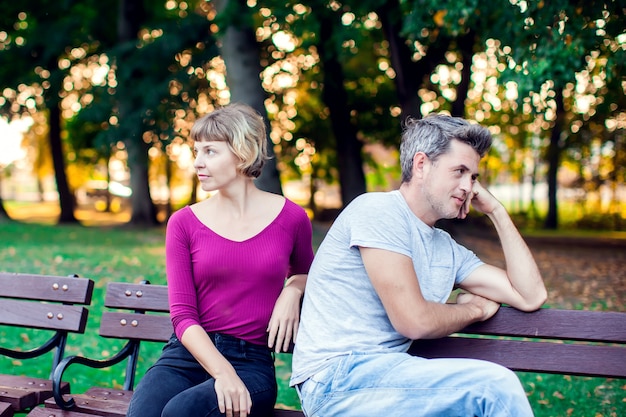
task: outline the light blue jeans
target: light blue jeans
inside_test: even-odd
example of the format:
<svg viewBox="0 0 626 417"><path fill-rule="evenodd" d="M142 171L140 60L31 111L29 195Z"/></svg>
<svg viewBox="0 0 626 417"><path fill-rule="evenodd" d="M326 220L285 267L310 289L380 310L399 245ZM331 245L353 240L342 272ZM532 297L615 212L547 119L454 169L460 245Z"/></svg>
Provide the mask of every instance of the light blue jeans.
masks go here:
<svg viewBox="0 0 626 417"><path fill-rule="evenodd" d="M438 416L446 417L491 416L534 416L520 381L514 373L506 368L490 362L468 359L426 359L403 353L384 353L380 354L351 354L334 359L330 365L297 387L305 414L309 417L369 417Z"/></svg>

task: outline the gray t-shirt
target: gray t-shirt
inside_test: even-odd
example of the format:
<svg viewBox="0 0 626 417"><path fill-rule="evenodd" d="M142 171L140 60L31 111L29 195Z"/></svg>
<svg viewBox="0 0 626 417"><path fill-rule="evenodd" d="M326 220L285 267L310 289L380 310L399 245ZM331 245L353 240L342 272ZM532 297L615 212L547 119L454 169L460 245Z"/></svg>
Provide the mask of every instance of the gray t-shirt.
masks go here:
<svg viewBox="0 0 626 417"><path fill-rule="evenodd" d="M424 299L435 302L446 303L454 287L479 266L483 264L474 253L455 242L447 232L427 225L414 215L400 192L396 190L389 192L374 192L361 195L345 208L332 226L317 252L309 273L304 297L300 325L293 357L291 385L299 384L324 368L330 359L352 353L406 352L412 342L394 329L378 296L366 272L360 255L359 246L382 249L402 254L411 257Z"/></svg>

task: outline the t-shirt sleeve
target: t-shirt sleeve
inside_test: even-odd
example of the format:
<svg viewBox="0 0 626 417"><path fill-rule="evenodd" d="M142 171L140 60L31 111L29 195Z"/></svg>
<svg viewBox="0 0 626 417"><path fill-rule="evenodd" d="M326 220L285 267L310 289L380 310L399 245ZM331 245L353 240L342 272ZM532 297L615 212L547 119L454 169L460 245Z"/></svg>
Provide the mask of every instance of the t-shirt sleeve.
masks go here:
<svg viewBox="0 0 626 417"><path fill-rule="evenodd" d="M458 285L470 275L475 269L484 264L484 262L478 258L474 252L455 242L455 250L457 259L461 259L458 265L458 269L456 275L455 284Z"/></svg>
<svg viewBox="0 0 626 417"><path fill-rule="evenodd" d="M402 227L398 223L406 222L405 214L398 209L398 205L385 194L363 194L349 206L350 211L346 213L346 221L349 225L350 241L350 247L366 247L386 250L402 254L411 257L410 242L410 226Z"/></svg>

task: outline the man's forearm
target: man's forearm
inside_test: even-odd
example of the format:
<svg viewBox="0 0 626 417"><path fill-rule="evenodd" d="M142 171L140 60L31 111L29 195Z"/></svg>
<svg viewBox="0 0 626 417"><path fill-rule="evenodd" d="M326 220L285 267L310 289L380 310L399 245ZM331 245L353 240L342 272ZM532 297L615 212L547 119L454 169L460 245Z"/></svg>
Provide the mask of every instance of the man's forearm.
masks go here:
<svg viewBox="0 0 626 417"><path fill-rule="evenodd" d="M520 296L520 305L512 306L525 311L530 311L535 310L541 307L547 298L547 292L541 274L534 258L530 250L504 207L500 206L489 215L498 233L504 254L506 263L506 271L511 284L514 289Z"/></svg>
<svg viewBox="0 0 626 417"><path fill-rule="evenodd" d="M396 328L403 335L411 339L433 339L447 336L462 329L467 326L475 322L486 320L495 314L499 308L499 304L485 298L471 294L462 294L457 299L457 303L452 303L444 304L426 301L415 310L407 311L406 322L409 325L403 330Z"/></svg>

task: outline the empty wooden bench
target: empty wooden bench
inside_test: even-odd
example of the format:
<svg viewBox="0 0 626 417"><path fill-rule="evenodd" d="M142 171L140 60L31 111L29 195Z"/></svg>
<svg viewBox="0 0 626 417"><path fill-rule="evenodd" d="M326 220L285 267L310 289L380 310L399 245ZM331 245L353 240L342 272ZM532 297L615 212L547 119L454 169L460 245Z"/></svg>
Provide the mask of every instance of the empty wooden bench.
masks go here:
<svg viewBox="0 0 626 417"><path fill-rule="evenodd" d="M36 408L27 416L32 417L78 417L91 416L124 417L133 391L141 342L167 342L174 331L170 320L167 287L162 285L119 283L108 283L104 305L106 309L101 316L100 335L104 337L127 340L122 349L114 356L103 360L95 360L77 356L68 356L62 360L53 375L54 398L48 399L45 403L45 408ZM113 389L94 386L82 394L67 393L62 390L63 375L69 366L76 364L97 368L108 367L126 360L126 372L122 389ZM279 417L303 417L303 412L291 410L276 410L274 416Z"/></svg>
<svg viewBox="0 0 626 417"><path fill-rule="evenodd" d="M35 329L50 331L50 337L36 347L22 340L7 340L0 348L0 355L20 360L24 360L38 358L47 353L53 351L51 374L63 357L69 332L84 333L87 324L88 310L85 306L91 303L94 284L92 280L84 278L56 276L20 274L0 272L0 325L32 329L31 336L35 333ZM52 380L28 376L5 374L0 374L0 417L9 417L18 412L25 412L53 396ZM69 392L69 384L63 382L58 389L63 392Z"/></svg>

